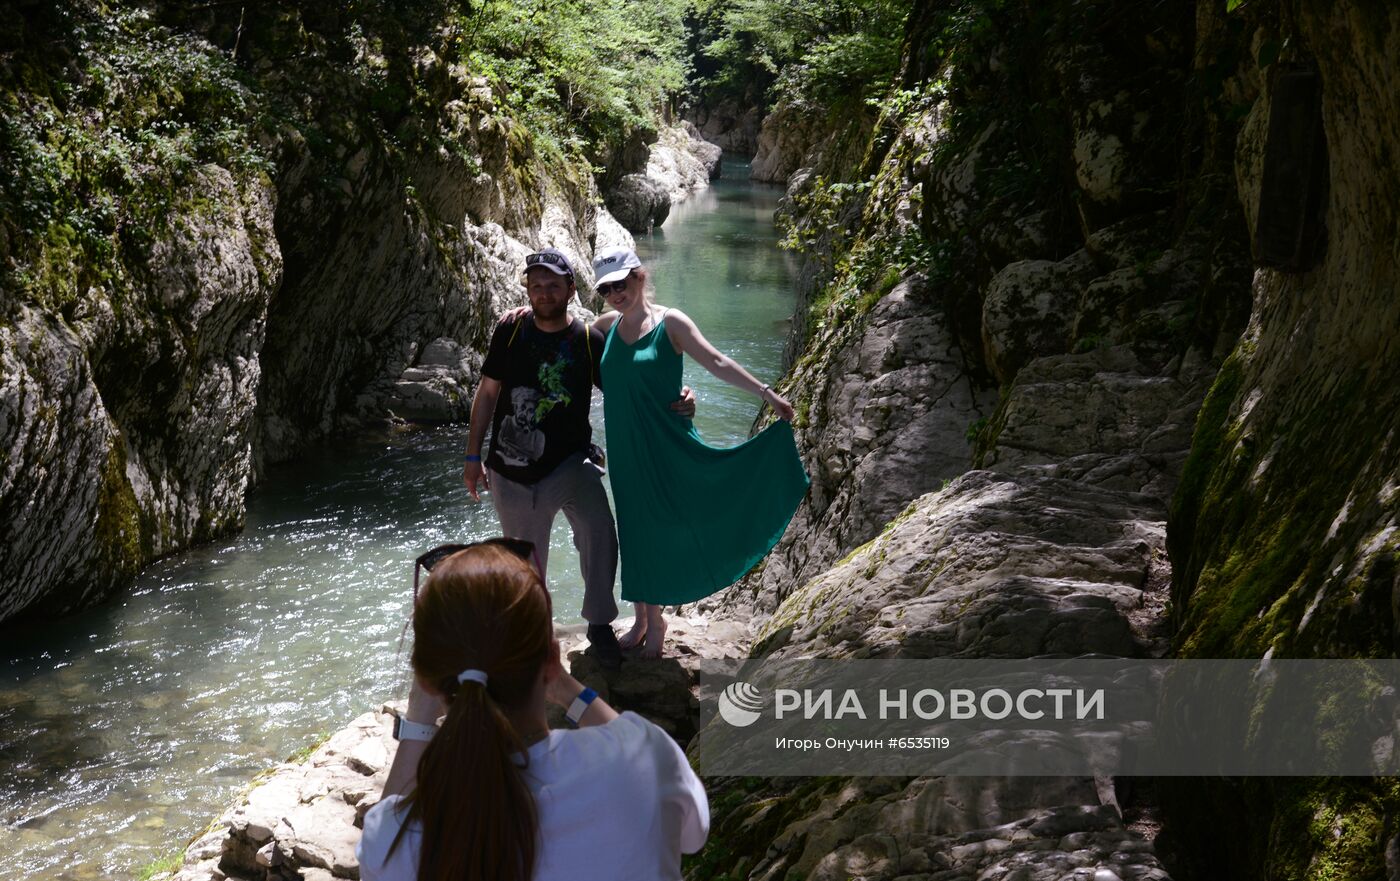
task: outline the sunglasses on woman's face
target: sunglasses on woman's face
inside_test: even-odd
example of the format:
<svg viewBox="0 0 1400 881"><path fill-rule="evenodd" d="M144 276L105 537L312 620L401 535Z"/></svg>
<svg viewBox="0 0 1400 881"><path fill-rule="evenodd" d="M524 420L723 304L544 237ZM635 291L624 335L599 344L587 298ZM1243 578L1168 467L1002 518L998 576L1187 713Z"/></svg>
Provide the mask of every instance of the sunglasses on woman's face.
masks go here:
<svg viewBox="0 0 1400 881"><path fill-rule="evenodd" d="M533 563L534 547L533 543L525 540L499 537L465 544L454 543L441 545L426 552L415 559L413 588L415 601L419 590L419 568L430 573L434 567L451 555L468 548L485 545L497 545L517 556L528 563Z"/></svg>
<svg viewBox="0 0 1400 881"><path fill-rule="evenodd" d="M626 288L630 278L630 274L621 280L613 282L597 285L596 290L600 296L606 297L616 292L620 292Z"/></svg>

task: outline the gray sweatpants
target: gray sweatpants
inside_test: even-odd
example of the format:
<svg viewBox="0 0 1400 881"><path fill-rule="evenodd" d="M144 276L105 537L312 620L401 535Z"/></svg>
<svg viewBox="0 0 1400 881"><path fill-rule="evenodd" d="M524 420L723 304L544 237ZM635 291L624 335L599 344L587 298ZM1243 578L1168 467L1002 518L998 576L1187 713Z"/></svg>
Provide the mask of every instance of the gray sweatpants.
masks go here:
<svg viewBox="0 0 1400 881"><path fill-rule="evenodd" d="M618 610L613 594L618 562L618 542L614 518L602 482L602 471L581 452L567 459L537 484L524 484L512 481L493 471L490 475L491 496L505 536L527 540L535 545L541 568L547 572L549 537L557 513L562 510L571 525L574 543L579 553L584 585L583 617L591 624L609 624L617 617Z"/></svg>

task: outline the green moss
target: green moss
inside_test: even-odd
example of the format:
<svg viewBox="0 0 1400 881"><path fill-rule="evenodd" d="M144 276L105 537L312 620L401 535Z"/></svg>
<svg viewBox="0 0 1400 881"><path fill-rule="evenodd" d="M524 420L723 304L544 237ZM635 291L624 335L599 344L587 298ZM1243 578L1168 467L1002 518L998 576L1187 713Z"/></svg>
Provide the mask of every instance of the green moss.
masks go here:
<svg viewBox="0 0 1400 881"><path fill-rule="evenodd" d="M140 869L136 875L137 881L148 881L157 876L175 872L182 865L184 857L184 850L177 850L151 861Z"/></svg>
<svg viewBox="0 0 1400 881"><path fill-rule="evenodd" d="M1251 426L1259 438L1227 423L1232 401L1242 392L1239 359L1232 354L1201 410L1191 453L1173 504L1169 529L1169 548L1174 564L1174 606L1181 612L1176 646L1183 655L1197 657L1257 657L1271 647L1277 656L1386 656L1392 651L1388 586L1364 583L1347 590L1329 571L1357 553L1365 537L1353 531L1370 525L1341 522L1334 535L1331 528L1353 491L1372 492L1373 480L1362 477L1371 460L1381 456L1391 408L1378 403L1361 374L1339 378L1332 395L1311 401L1309 409L1280 422ZM1306 629L1300 629L1306 609L1316 601ZM1318 450L1328 450L1326 467L1319 467Z"/></svg>
<svg viewBox="0 0 1400 881"><path fill-rule="evenodd" d="M101 553L114 580L120 580L135 573L150 555L144 546L140 518L140 510L135 494L125 476L126 460L123 442L115 437L101 471L94 534Z"/></svg>
<svg viewBox="0 0 1400 881"><path fill-rule="evenodd" d="M979 469L987 467L989 457L995 448L1001 432L1005 426L1010 398L1010 386L1001 386L998 407L989 418L979 419L969 427L967 435L972 448L972 457L973 467Z"/></svg>
<svg viewBox="0 0 1400 881"><path fill-rule="evenodd" d="M695 855L683 858L683 875L690 881L737 881L748 876L748 871L762 859L774 842L790 824L812 813L826 799L838 792L844 781L839 778L782 778L772 779L747 777L743 778L725 778L707 783L711 814L711 833L704 848Z"/></svg>
<svg viewBox="0 0 1400 881"><path fill-rule="evenodd" d="M1292 780L1278 785L1272 795L1280 806L1274 818L1267 857L1266 876L1273 881L1362 881L1387 878L1384 856L1385 843L1389 835L1387 819L1400 805L1396 779L1372 781L1344 778Z"/></svg>
<svg viewBox="0 0 1400 881"><path fill-rule="evenodd" d="M309 743L297 749L286 758L285 762L299 764L304 762L331 738L334 732L324 730L313 735Z"/></svg>
<svg viewBox="0 0 1400 881"><path fill-rule="evenodd" d="M797 401L794 407L795 415L793 425L799 429L804 429L808 427L810 423L811 400L809 395L803 394Z"/></svg>

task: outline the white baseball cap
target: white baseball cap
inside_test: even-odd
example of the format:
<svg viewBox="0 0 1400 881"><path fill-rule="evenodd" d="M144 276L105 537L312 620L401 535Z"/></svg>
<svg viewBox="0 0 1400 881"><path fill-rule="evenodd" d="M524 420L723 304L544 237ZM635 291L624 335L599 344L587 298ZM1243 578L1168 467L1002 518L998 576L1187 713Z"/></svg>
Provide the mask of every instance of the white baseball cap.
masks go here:
<svg viewBox="0 0 1400 881"><path fill-rule="evenodd" d="M641 267L642 263L632 249L624 247L615 247L607 250L595 257L593 264L596 277L594 285L599 285L620 280L626 277L632 269Z"/></svg>

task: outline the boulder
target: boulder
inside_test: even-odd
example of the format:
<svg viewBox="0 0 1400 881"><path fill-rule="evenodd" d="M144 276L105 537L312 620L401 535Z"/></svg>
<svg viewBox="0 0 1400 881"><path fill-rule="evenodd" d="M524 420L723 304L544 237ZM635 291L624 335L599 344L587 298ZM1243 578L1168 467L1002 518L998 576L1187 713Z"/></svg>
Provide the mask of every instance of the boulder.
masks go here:
<svg viewBox="0 0 1400 881"><path fill-rule="evenodd" d="M1009 383L1019 369L1034 357L1069 352L1074 319L1083 287L1094 275L1093 262L1086 251L1080 251L1063 261L1027 260L1011 263L995 275L985 291L982 314L982 332L986 362L1001 383Z"/></svg>
<svg viewBox="0 0 1400 881"><path fill-rule="evenodd" d="M776 657L870 657L885 658L978 657L1021 658L1050 654L1136 656L1158 653L1166 647L1150 632L1135 633L1131 614L1144 605L1149 573L1165 542L1165 506L1160 499L1136 493L1095 488L1078 481L974 471L917 500L876 539L790 595L758 632L754 653Z"/></svg>
<svg viewBox="0 0 1400 881"><path fill-rule="evenodd" d="M671 201L668 189L660 182L644 174L629 174L621 178L604 196L609 211L625 228L634 233L645 233L664 222L670 211Z"/></svg>
<svg viewBox="0 0 1400 881"><path fill-rule="evenodd" d="M385 404L396 417L412 421L427 422L465 421L469 414L476 377L479 373L482 357L449 338L437 338L425 347L415 365L404 370L395 386L394 394Z"/></svg>
<svg viewBox="0 0 1400 881"><path fill-rule="evenodd" d="M645 174L666 188L671 201L679 202L694 192L707 186L708 182L719 177L722 151L718 146L703 140L691 124L685 123L680 126L668 126L660 132L658 140L651 147Z"/></svg>

